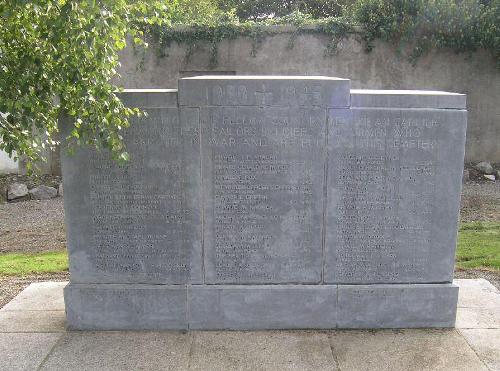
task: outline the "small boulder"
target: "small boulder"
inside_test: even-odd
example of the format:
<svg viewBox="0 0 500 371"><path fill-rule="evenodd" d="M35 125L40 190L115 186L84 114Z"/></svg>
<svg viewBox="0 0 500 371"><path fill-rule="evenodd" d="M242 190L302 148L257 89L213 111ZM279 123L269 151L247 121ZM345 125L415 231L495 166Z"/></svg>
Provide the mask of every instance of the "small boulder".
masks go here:
<svg viewBox="0 0 500 371"><path fill-rule="evenodd" d="M496 179L495 175L493 175L485 174L484 177L485 178L488 180L493 181L497 180Z"/></svg>
<svg viewBox="0 0 500 371"><path fill-rule="evenodd" d="M58 196L62 197L63 195L63 185L61 182L58 187Z"/></svg>
<svg viewBox="0 0 500 371"><path fill-rule="evenodd" d="M491 164L488 162L483 161L475 165L475 169L476 169L482 173L485 174L493 174L494 172L494 170Z"/></svg>
<svg viewBox="0 0 500 371"><path fill-rule="evenodd" d="M30 194L32 199L41 200L45 200L57 197L57 191L58 190L53 187L45 186L46 185L41 185L39 186L34 188L29 191Z"/></svg>
<svg viewBox="0 0 500 371"><path fill-rule="evenodd" d="M7 197L8 201L19 200L20 200L27 197L28 195L28 190L27 186L23 183L16 183L18 182L10 184L9 185L7 189Z"/></svg>

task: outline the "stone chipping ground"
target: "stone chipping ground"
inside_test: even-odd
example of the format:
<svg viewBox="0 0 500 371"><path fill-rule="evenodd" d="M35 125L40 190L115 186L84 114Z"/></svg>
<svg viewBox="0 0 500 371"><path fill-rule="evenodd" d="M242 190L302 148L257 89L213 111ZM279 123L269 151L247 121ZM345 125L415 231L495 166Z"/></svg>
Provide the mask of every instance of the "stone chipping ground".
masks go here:
<svg viewBox="0 0 500 371"><path fill-rule="evenodd" d="M65 248L66 240L64 224L63 198L59 197L51 200L39 201L29 201L13 203L0 203L0 254L10 252L37 252L53 250L59 250ZM495 182L469 182L463 185L461 205L461 222L482 221L500 221L500 181ZM0 277L0 308L31 282L47 280L66 280L70 277L68 273L34 275L23 277ZM485 278L500 289L500 273L492 271L472 270L456 272L456 278Z"/></svg>
<svg viewBox="0 0 500 371"><path fill-rule="evenodd" d="M0 204L0 253L13 252L36 252L65 249L66 244L66 238L64 224L63 199L60 197L50 200L30 201Z"/></svg>

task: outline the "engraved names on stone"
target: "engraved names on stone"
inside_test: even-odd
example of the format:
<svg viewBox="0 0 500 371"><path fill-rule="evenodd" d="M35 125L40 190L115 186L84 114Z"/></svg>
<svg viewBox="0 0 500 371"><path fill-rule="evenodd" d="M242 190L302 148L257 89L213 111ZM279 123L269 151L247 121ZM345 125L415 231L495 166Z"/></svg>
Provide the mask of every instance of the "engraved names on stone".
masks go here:
<svg viewBox="0 0 500 371"><path fill-rule="evenodd" d="M189 169L184 152L199 153L199 139L191 133L187 126L181 134L178 108L148 108L146 118L134 119L123 137L132 160L124 166L118 166L107 153L87 150L87 164L88 174L80 174L88 183L85 205L89 210L86 249L85 260L79 261L75 258L76 271L86 269L84 281L177 283L199 282L201 278L201 246L195 241L200 240L198 224L199 211L186 196L193 181L186 173ZM77 273L75 281L79 281Z"/></svg>
<svg viewBox="0 0 500 371"><path fill-rule="evenodd" d="M261 107L228 107L204 108L201 112L203 132L204 173L207 180L205 198L205 231L206 281L227 283L274 282L319 282L321 278L322 213L325 145L325 109L316 108Z"/></svg>
<svg viewBox="0 0 500 371"><path fill-rule="evenodd" d="M330 110L328 195L325 274L325 281L339 283L370 283L429 282L431 276L444 281L449 272L450 267L441 260L442 235L437 229L439 214L437 207L440 203L439 172L441 158L439 149L448 120L438 111L375 109L353 108L349 110Z"/></svg>
<svg viewBox="0 0 500 371"><path fill-rule="evenodd" d="M80 148L75 156L63 156L65 215L67 224L71 282L64 292L68 325L77 329L218 329L335 328L454 326L458 288L452 284L453 265L466 126L465 96L457 94L430 92L349 90L349 80L318 77L238 76L181 78L178 93L164 90L129 90L123 94L125 104L148 110L148 117L132 125L125 138L132 162L120 168L105 155Z"/></svg>
<svg viewBox="0 0 500 371"><path fill-rule="evenodd" d="M209 76L179 80L181 112L186 107L200 107L202 146L202 162L204 221L203 231L205 283L320 283L322 279L322 261L325 163L326 149L326 108L331 107L347 107L349 103L349 80L321 77L302 77L286 78L270 76L223 78Z"/></svg>

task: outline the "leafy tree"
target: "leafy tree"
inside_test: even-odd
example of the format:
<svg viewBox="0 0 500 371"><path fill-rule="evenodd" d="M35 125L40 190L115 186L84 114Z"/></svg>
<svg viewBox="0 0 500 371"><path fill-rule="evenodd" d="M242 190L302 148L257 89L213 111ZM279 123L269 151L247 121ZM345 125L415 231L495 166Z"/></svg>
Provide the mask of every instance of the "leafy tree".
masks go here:
<svg viewBox="0 0 500 371"><path fill-rule="evenodd" d="M312 22L312 18L335 16L342 12L343 17L318 20L318 31L334 35L334 40L344 35L351 24L361 25L369 50L376 38L412 44L414 59L432 48L451 48L458 52L471 51L481 47L493 51L500 68L500 0L238 0L0 0L0 148L12 156L23 156L29 162L37 160L43 148L52 149L57 145L59 134L57 120L64 113L69 119L70 131L69 142L71 146L83 144L110 149L115 159L126 161L129 157L123 145L121 131L129 126L129 117L142 114L136 109L124 107L116 94L118 87L111 81L116 81L119 64L118 52L129 43L144 44L148 33L162 35L160 47L168 46L169 41L188 41L192 46L197 39L208 40L216 54L218 41L242 35L252 37L256 46L264 36L261 25L288 23L299 25ZM195 25L191 33L171 28L177 24ZM269 17L274 18L261 21L247 21ZM234 18L234 11L240 19Z"/></svg>
<svg viewBox="0 0 500 371"><path fill-rule="evenodd" d="M179 24L186 25L198 23L210 24L218 22L219 19L225 15L226 11L220 8L217 0L177 0L175 7L171 8L171 16L172 24Z"/></svg>
<svg viewBox="0 0 500 371"><path fill-rule="evenodd" d="M219 0L219 7L226 10L235 9L237 16L242 20L252 19L253 20L270 17L280 17L288 15L295 11L299 11L310 15L314 18L323 18L341 15L343 5L353 2L355 0L282 0L278 1L260 0Z"/></svg>
<svg viewBox="0 0 500 371"><path fill-rule="evenodd" d="M492 50L500 67L500 0L358 0L345 11L354 22L362 26L368 50L372 48L374 40L378 38L389 41L409 44L413 46L412 56L414 60L433 48L450 48L457 52L471 52L481 48Z"/></svg>
<svg viewBox="0 0 500 371"><path fill-rule="evenodd" d="M144 26L150 24L169 24L171 9L177 7L177 1L91 0L0 0L0 147L13 157L24 156L29 164L38 159L42 148L54 149L58 139L58 116L66 114L72 126L69 141L70 145L83 144L110 149L115 159L125 161L129 158L122 142L121 130L129 126L130 116L142 114L139 110L125 107L116 95L118 88L110 80L117 76L118 52L126 46L128 40L144 45Z"/></svg>

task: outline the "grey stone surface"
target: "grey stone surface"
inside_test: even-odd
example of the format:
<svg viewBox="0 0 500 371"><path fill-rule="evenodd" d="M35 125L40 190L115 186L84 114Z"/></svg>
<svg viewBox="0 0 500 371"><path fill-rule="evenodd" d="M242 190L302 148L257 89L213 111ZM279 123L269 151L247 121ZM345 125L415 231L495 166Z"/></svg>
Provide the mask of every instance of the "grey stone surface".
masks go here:
<svg viewBox="0 0 500 371"><path fill-rule="evenodd" d="M28 189L26 185L22 183L20 183L14 182L16 183L9 184L7 188L7 198L9 201L22 198L28 196Z"/></svg>
<svg viewBox="0 0 500 371"><path fill-rule="evenodd" d="M460 331L469 344L488 367L492 370L500 370L500 329L464 329Z"/></svg>
<svg viewBox="0 0 500 371"><path fill-rule="evenodd" d="M208 129L207 135L203 136L202 146L204 183L204 223L205 279L207 283L319 283L321 279L321 267L325 137L325 110L315 109L240 107L232 108L204 108L201 113L202 127Z"/></svg>
<svg viewBox="0 0 500 371"><path fill-rule="evenodd" d="M51 311L64 311L65 309L63 295L63 289L69 283L65 282L33 282L13 299L3 307L0 311Z"/></svg>
<svg viewBox="0 0 500 371"><path fill-rule="evenodd" d="M475 165L474 168L483 173L484 174L493 174L494 172L494 170L492 166L489 162L483 161Z"/></svg>
<svg viewBox="0 0 500 371"><path fill-rule="evenodd" d="M225 77L210 76L180 80L179 99L181 105L200 107L200 117L202 132L202 166L203 182L205 283L319 283L322 278L322 230L323 224L325 143L326 137L326 108L332 106L346 106L349 100L349 80L318 77L267 77L253 76Z"/></svg>
<svg viewBox="0 0 500 371"><path fill-rule="evenodd" d="M325 283L380 283L451 282L453 273L463 162L466 122L466 110L367 108L333 109L329 112L328 185L327 191L325 261Z"/></svg>
<svg viewBox="0 0 500 371"><path fill-rule="evenodd" d="M116 284L71 284L65 288L66 317L69 329L99 330L152 330L187 329L187 291L184 285L160 285L130 284L126 285Z"/></svg>
<svg viewBox="0 0 500 371"><path fill-rule="evenodd" d="M413 330L404 330L358 331L338 331L331 333L330 338L331 345L341 371L444 371L488 371L488 369L459 333L455 330Z"/></svg>
<svg viewBox="0 0 500 371"><path fill-rule="evenodd" d="M66 323L66 319L65 312L61 310L44 311L24 310L18 310L12 311L4 310L0 310L0 332L8 333L31 332L61 332L65 331Z"/></svg>
<svg viewBox="0 0 500 371"><path fill-rule="evenodd" d="M481 308L467 307L462 307L457 313L456 328L461 329L500 329L500 312L498 308L492 307Z"/></svg>
<svg viewBox="0 0 500 371"><path fill-rule="evenodd" d="M202 279L201 262L201 228L199 192L200 173L199 168L199 144L197 120L190 117L198 114L196 110L184 110L182 119L176 106L172 107L177 95L174 91L148 91L144 92L125 92L126 103L140 105L149 115L145 118L134 120L124 136L131 159L127 165L121 167L111 159L107 152L101 153L82 148L73 156L63 155L65 210L70 261L71 281L75 283L153 283L180 284L188 282L198 282Z"/></svg>
<svg viewBox="0 0 500 371"><path fill-rule="evenodd" d="M499 357L498 337L500 329L423 330L315 331L241 331L140 332L116 331L98 332L87 332L39 333L40 329L33 328L33 321L44 322L48 316L54 316L54 311L48 309L35 311L27 309L40 298L40 291L26 289L21 295L24 304L9 313L33 313L31 317L16 317L16 332L4 333L13 329L0 320L0 370L75 370L136 370L140 369L207 370L357 370L489 370L497 370ZM468 304L469 308L458 308L459 313L466 309L479 309L479 305L473 308L472 302L486 303L498 295L486 280L456 280L462 290L460 302ZM59 284L43 283L45 295L58 301L62 300ZM56 311L61 319L64 315L61 311Z"/></svg>
<svg viewBox="0 0 500 371"><path fill-rule="evenodd" d="M31 199L41 200L45 200L57 197L58 193L57 189L53 187L42 185L39 186L34 188L29 191Z"/></svg>
<svg viewBox="0 0 500 371"><path fill-rule="evenodd" d="M248 371L262 370L277 371L317 371L324 370L334 371L338 369L328 342L328 337L326 333L289 331L285 332L269 331L265 332L195 332L190 363L190 370L207 371L233 370Z"/></svg>
<svg viewBox="0 0 500 371"><path fill-rule="evenodd" d="M189 291L189 329L248 329L252 330L261 329L305 329L314 328L327 329L336 327L337 305L337 289L335 285L329 286L307 285L273 285L251 286L212 285L214 286L192 286Z"/></svg>
<svg viewBox="0 0 500 371"><path fill-rule="evenodd" d="M80 148L76 156L63 156L63 165L71 282L65 291L68 326L74 329L255 329L449 327L455 324L457 287L448 283L452 281L466 123L465 96L456 93L402 91L349 91L350 80L324 77L248 76L207 76L180 80L179 92L168 90L124 91L121 95L127 105L142 107L149 115L126 130L125 141L132 160L121 168L106 154Z"/></svg>
<svg viewBox="0 0 500 371"><path fill-rule="evenodd" d="M293 107L349 107L349 98L350 80L341 78L320 76L264 76L202 76L183 78L178 81L179 91L179 104L183 106L270 106Z"/></svg>
<svg viewBox="0 0 500 371"><path fill-rule="evenodd" d="M63 336L51 353L41 366L40 370L54 371L79 370L93 371L158 370L187 370L189 362L190 336L176 332L164 332L160 333L154 332L90 332L86 333L78 332L69 332Z"/></svg>
<svg viewBox="0 0 500 371"><path fill-rule="evenodd" d="M383 285L338 285L337 322L337 328L412 328L435 327L442 328L455 326L456 306L458 296L458 287L452 284L435 284Z"/></svg>
<svg viewBox="0 0 500 371"><path fill-rule="evenodd" d="M58 196L63 197L64 190L63 189L63 185L61 182L58 187Z"/></svg>
<svg viewBox="0 0 500 371"><path fill-rule="evenodd" d="M485 279L457 279L453 282L459 287L458 308L477 308L482 309L487 308L496 309L500 314L500 292L495 286Z"/></svg>
<svg viewBox="0 0 500 371"><path fill-rule="evenodd" d="M58 333L0 333L0 369L6 371L29 371L36 370L40 364L50 351L62 334Z"/></svg>

